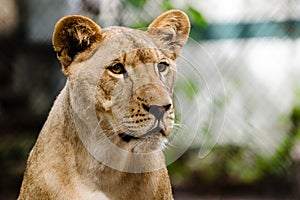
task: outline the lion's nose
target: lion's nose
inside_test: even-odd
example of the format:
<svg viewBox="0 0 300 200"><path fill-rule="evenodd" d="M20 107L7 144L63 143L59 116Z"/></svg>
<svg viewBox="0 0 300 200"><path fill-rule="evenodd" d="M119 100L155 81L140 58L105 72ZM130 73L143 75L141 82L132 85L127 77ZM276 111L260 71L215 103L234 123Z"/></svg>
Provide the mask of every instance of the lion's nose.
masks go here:
<svg viewBox="0 0 300 200"><path fill-rule="evenodd" d="M158 119L160 119L164 116L165 112L169 110L171 108L171 104L163 105L164 106L158 105L154 105L148 106L144 104L142 104L142 106L145 110L153 115Z"/></svg>

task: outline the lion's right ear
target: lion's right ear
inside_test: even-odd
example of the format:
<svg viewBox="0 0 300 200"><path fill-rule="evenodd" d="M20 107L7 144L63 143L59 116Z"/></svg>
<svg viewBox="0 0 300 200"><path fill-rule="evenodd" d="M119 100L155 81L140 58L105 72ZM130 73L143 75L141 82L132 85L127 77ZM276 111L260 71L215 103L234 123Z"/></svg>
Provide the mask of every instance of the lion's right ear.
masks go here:
<svg viewBox="0 0 300 200"><path fill-rule="evenodd" d="M55 28L53 35L53 42L54 48L57 54L57 56L61 63L65 73L67 72L67 68L74 60L76 56L80 53L85 51L89 49L97 42L102 41L101 28L95 22L90 19L83 16L77 15L71 15L63 18L58 21Z"/></svg>
<svg viewBox="0 0 300 200"><path fill-rule="evenodd" d="M174 9L176 10L170 10L162 14L155 19L149 26L147 31L151 36L159 48L168 56L174 60L180 55L180 51L182 47L187 41L189 35L190 29L190 22L188 16L184 12Z"/></svg>

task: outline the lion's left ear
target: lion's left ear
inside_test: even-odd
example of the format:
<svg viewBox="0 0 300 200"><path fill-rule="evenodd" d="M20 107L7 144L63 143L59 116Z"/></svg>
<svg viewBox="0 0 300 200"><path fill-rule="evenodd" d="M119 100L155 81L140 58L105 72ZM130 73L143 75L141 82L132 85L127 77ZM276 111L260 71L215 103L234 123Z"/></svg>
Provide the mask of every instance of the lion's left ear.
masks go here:
<svg viewBox="0 0 300 200"><path fill-rule="evenodd" d="M190 22L188 16L183 12L179 10L171 10L162 14L153 21L149 26L147 31L151 36L155 42L158 47L169 57L174 60L180 55L180 51L182 47L187 41L190 30Z"/></svg>
<svg viewBox="0 0 300 200"><path fill-rule="evenodd" d="M97 42L102 40L101 28L95 22L88 18L80 15L71 15L63 18L56 23L55 29L53 35L53 42L54 48L57 53L57 56L61 63L63 68L63 71L66 75L68 71L68 66L72 63L77 55L89 49Z"/></svg>

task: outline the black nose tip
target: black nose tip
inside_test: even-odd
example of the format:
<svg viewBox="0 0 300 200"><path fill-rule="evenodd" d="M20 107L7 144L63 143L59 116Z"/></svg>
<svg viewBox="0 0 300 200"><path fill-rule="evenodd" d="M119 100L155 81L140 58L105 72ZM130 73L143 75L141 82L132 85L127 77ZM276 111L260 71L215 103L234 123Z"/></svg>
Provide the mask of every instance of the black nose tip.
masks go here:
<svg viewBox="0 0 300 200"><path fill-rule="evenodd" d="M152 105L149 107L144 104L142 104L142 106L145 110L153 115L158 119L160 119L164 116L165 112L169 110L171 106L171 104L163 105L165 106L156 105Z"/></svg>

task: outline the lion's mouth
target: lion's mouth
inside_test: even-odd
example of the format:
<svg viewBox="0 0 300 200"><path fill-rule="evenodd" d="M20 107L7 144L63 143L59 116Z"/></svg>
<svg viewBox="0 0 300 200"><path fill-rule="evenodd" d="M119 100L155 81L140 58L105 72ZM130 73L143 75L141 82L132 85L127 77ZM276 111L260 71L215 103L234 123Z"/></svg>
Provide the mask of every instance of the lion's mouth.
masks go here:
<svg viewBox="0 0 300 200"><path fill-rule="evenodd" d="M119 136L122 140L126 142L130 142L132 140L136 140L148 137L149 136L155 135L155 134L159 133L163 135L164 136L166 136L165 132L160 126L160 120L158 120L157 126L149 131L142 135L137 137L130 134L122 133L119 134Z"/></svg>
<svg viewBox="0 0 300 200"><path fill-rule="evenodd" d="M132 140L136 140L140 138L134 136L123 133L120 133L119 136L122 140L126 142L130 142Z"/></svg>

